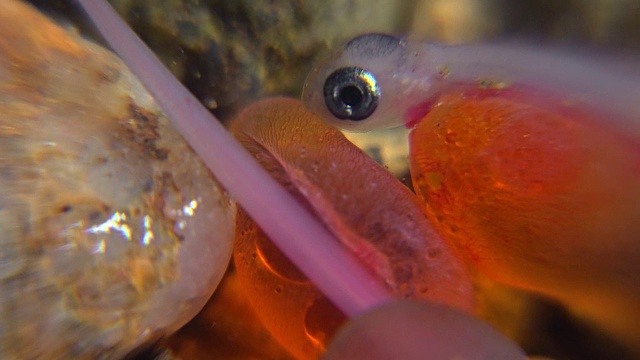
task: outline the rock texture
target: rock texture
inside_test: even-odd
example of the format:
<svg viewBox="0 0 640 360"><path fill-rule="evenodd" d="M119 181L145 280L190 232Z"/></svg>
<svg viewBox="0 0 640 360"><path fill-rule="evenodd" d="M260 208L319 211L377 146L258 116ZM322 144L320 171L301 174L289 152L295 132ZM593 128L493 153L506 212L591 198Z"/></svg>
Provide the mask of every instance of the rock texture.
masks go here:
<svg viewBox="0 0 640 360"><path fill-rule="evenodd" d="M0 358L84 358L88 359L120 357L134 349L182 326L200 310L219 282L229 262L235 212L235 208L204 166L170 125L151 98L114 55L61 29L29 7L14 1L4 0L0 6L0 118L0 341Z"/></svg>

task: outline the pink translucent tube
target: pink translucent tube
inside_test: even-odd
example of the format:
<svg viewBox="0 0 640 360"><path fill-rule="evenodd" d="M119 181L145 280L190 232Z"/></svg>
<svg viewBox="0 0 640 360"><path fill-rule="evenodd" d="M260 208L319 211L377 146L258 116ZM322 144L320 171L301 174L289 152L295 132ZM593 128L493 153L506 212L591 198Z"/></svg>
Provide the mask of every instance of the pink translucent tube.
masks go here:
<svg viewBox="0 0 640 360"><path fill-rule="evenodd" d="M355 316L383 303L391 301L391 297L383 288L355 259L350 256L324 227L285 190L262 169L198 100L180 84L138 37L128 27L105 0L78 0L103 36L155 98L175 126L219 181L272 240L288 257L292 262L308 276L331 301L349 316Z"/></svg>

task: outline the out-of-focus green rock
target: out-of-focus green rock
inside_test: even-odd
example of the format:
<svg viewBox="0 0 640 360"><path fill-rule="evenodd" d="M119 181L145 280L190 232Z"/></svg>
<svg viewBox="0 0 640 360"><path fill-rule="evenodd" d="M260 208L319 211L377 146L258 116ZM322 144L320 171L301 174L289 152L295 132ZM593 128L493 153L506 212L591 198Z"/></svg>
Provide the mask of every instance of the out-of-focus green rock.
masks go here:
<svg viewBox="0 0 640 360"><path fill-rule="evenodd" d="M367 0L257 1L248 0L226 1L217 0L205 1L191 1L169 0L160 2L153 0L113 0L115 7L159 54L177 76L183 79L188 86L223 118L241 106L266 95L281 94L297 96L312 62L319 52L325 51L340 41L364 32L391 32L406 31L410 24L404 21L410 1Z"/></svg>
<svg viewBox="0 0 640 360"><path fill-rule="evenodd" d="M640 47L640 8L640 2L635 0L527 1L483 0L283 0L265 1L243 0L110 0L120 13L152 47L177 76L223 119L234 113L237 108L264 96L278 94L298 96L305 76L314 58L346 39L365 32L387 32L446 42L465 42L508 37L538 42L576 45L585 43L618 48Z"/></svg>
<svg viewBox="0 0 640 360"><path fill-rule="evenodd" d="M356 35L367 32L386 32L451 43L490 40L503 38L561 46L606 48L608 52L640 52L640 0L524 0L520 1L494 0L241 0L109 0L174 73L179 78L222 119L228 118L242 106L264 96L281 95L299 96L304 78L313 61L319 54ZM62 17L70 17L76 23L85 21L72 0L29 0L46 11ZM85 22L81 29L90 29Z"/></svg>

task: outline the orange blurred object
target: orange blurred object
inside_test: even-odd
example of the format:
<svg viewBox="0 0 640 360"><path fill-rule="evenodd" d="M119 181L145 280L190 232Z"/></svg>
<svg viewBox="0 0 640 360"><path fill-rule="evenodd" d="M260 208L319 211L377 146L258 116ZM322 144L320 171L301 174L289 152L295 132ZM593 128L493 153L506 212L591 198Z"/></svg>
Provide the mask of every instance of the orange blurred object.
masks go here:
<svg viewBox="0 0 640 360"><path fill-rule="evenodd" d="M638 339L637 323L640 318L640 279L635 261L640 255L640 143L606 127L606 119L596 112L575 108L529 89L478 89L470 91L462 90L444 95L411 133L411 171L417 193L424 201L427 214L442 234L459 246L471 266L497 280L554 296L602 320L606 326L627 337Z"/></svg>
<svg viewBox="0 0 640 360"><path fill-rule="evenodd" d="M295 100L280 98L260 102L243 111L229 126L231 132L281 184L309 208L346 247L398 298L430 300L470 312L474 306L474 296L470 280L462 261L453 250L431 227L417 198L392 175L352 144L338 131L322 122ZM328 340L345 318L286 258L245 214L239 213L234 257L238 276L257 315L275 338L297 358L315 358L323 351Z"/></svg>
<svg viewBox="0 0 640 360"><path fill-rule="evenodd" d="M346 318L275 246L248 216L243 211L239 211L237 222L237 234L234 255L238 276L249 301L265 326L279 342L298 359L316 359L324 350L329 339Z"/></svg>

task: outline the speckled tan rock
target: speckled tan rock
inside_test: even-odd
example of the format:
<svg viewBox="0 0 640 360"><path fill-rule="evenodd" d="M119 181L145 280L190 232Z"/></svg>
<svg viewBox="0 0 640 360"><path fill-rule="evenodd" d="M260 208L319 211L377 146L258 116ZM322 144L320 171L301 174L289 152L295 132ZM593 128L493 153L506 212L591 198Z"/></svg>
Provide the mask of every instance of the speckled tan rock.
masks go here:
<svg viewBox="0 0 640 360"><path fill-rule="evenodd" d="M138 82L114 55L61 29L30 8L14 1L2 0L0 6L0 185L0 359L115 358L182 326L198 312L212 293L226 269L230 255L235 208L204 166L168 122Z"/></svg>

